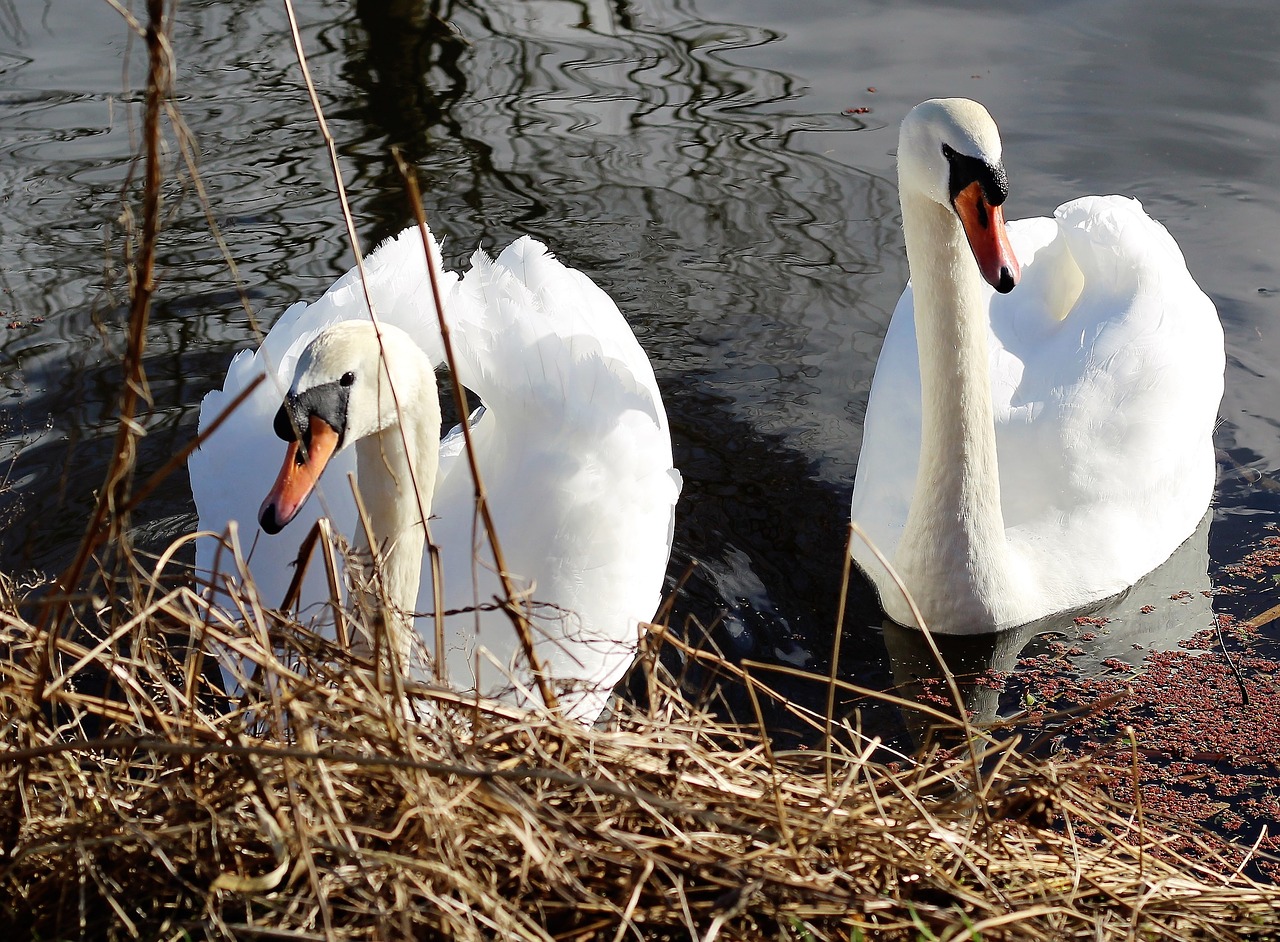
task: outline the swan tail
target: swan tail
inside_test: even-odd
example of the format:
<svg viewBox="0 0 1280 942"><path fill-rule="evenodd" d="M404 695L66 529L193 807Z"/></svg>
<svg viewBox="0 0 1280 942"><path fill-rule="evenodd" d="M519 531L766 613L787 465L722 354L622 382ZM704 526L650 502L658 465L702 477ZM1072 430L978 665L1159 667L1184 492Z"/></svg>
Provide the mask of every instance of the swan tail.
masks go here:
<svg viewBox="0 0 1280 942"><path fill-rule="evenodd" d="M526 237L510 245L495 261L479 250L472 256L472 266L447 304L448 315L459 324L457 350L462 381L503 417L559 415L571 427L613 422L622 411L639 410L659 429L666 430L666 420L650 364L618 308L590 279L558 262L540 243Z"/></svg>

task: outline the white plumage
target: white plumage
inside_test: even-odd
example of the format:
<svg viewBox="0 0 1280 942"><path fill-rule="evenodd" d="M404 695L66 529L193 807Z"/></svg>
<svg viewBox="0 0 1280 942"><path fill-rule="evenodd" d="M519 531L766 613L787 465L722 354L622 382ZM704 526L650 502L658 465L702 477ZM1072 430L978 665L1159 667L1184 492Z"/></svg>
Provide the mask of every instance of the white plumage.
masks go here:
<svg viewBox="0 0 1280 942"><path fill-rule="evenodd" d="M1164 561L1196 528L1213 493L1215 461L1211 437L1223 388L1224 342L1216 310L1191 277L1174 239L1131 198L1084 197L1061 206L1052 217L1010 222L1007 234L1023 270L1020 285L1003 295L981 281L957 214L937 201L938 183L920 177L949 172L939 144L999 168L999 140L989 115L972 101L925 102L904 123L899 156L904 225L912 278L892 317L873 380L852 501L852 518L904 576L930 627L941 632L971 633L1009 628L1118 594ZM866 546L856 545L854 558L875 584L887 613L900 624L915 624L899 590ZM972 346L951 337L951 320L974 322ZM913 502L924 502L909 549L902 548ZM933 442L922 440L922 400L933 410ZM929 460L930 493L917 489L922 447ZM981 389L990 397L991 415L983 419L976 404ZM993 481L982 455L994 447L998 479Z"/></svg>
<svg viewBox="0 0 1280 942"><path fill-rule="evenodd" d="M560 264L532 239L521 238L492 261L477 251L464 278L446 272L442 285L460 379L485 405L472 427L476 451L503 553L517 589L530 591L537 651L558 686L571 688L566 704L571 716L592 720L634 655L641 624L653 617L659 604L681 481L672 463L668 421L649 361L613 302L589 278ZM328 514L341 534L357 534L356 516L346 474L357 471L361 491L393 486L385 468L356 468L355 448L345 447L332 458L315 494L282 533L272 536L258 530L258 509L286 453L271 426L304 348L329 325L368 317L360 274L353 269L314 304L296 304L283 314L258 351L236 355L222 390L208 395L200 407L202 428L261 371L269 376L239 411L190 459L190 473L202 530L221 531L234 519L261 597L269 605L281 603L299 543L322 512ZM477 662L481 692L511 696L511 677L533 689L510 619L500 611L474 611L502 595L487 540L474 512L473 484L457 429L442 442L429 522L432 539L441 549L446 610L469 610L446 619L449 679L463 689L474 685ZM415 228L382 245L366 262L369 294L380 322L402 328L436 366L445 360L419 234ZM432 581L426 556L416 603L418 631L427 650L434 648ZM315 565L301 597L304 616L317 613L329 593ZM197 542L197 567L212 571L218 541L204 537ZM412 490L400 489L400 502L413 502ZM234 571L224 553L222 574Z"/></svg>

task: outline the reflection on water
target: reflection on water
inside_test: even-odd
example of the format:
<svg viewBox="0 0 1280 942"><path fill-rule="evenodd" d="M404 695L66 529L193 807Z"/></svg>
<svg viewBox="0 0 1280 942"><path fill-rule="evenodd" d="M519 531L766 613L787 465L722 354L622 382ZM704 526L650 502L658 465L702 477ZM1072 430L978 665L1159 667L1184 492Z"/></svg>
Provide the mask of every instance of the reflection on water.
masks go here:
<svg viewBox="0 0 1280 942"><path fill-rule="evenodd" d="M1053 642L1062 642L1061 671L1080 677L1094 677L1114 669L1117 662L1138 667L1149 651L1174 651L1187 637L1212 625L1213 614L1208 549L1210 514L1206 514L1195 532L1166 563L1120 595L1076 613L1052 616L1008 632L971 636L934 635L933 642L957 682L970 717L980 725L1021 709L1023 704L1010 702L1004 691L1003 676L1013 672L1019 659L1054 652ZM922 632L886 622L882 628L895 684L904 696L933 703L944 690L938 681L945 676ZM918 715L905 717L917 741L929 722Z"/></svg>
<svg viewBox="0 0 1280 942"><path fill-rule="evenodd" d="M645 3L403 1L298 3L301 33L343 167L364 249L411 219L389 146L397 144L420 171L433 224L454 266L477 245L501 245L526 232L544 241L612 294L649 352L665 397L684 481L671 579L699 563L676 605L676 618L712 627L712 640L730 655L828 670L862 411L882 335L905 276L891 157L898 121L919 100L939 92L984 98L1006 132L1012 215L1043 213L1073 194L1112 190L1135 192L1184 245L1192 269L1224 313L1231 363L1219 445L1255 473L1252 482L1227 473L1208 543L1219 568L1257 539L1259 515L1276 511L1280 280L1275 257L1260 239L1279 229L1275 22L1262 0L1183 35L1171 23L1200 22L1204 11L1189 0L1140 0L1150 20L1149 35L1132 36L1149 58L1128 53L1114 30L1118 16L1132 34L1148 19L1095 0L1015 12L1005 5L855 4L818 0L804 8L745 0L648 0ZM141 70L122 23L106 4L46 6L41 0L17 0L12 18L0 18L0 306L17 326L0 332L5 400L0 459L17 454L10 492L0 496L0 519L13 518L0 552L4 568L53 569L66 561L102 480L123 348L120 195L131 167ZM213 215L238 263L245 300L210 237L200 202L176 157L161 247L161 284L147 360L153 404L143 442L142 473L155 469L193 434L200 396L220 381L232 352L256 342L250 309L267 323L298 298L315 296L352 263L331 180L282 10L248 0L178 5L178 106L199 147L200 174ZM838 672L869 687L893 683L867 587L855 577ZM158 543L195 522L184 475L175 475L154 498L138 523ZM1266 608L1262 589L1233 604ZM1246 61L1252 94L1236 95ZM871 105L871 114L843 115L846 106Z"/></svg>

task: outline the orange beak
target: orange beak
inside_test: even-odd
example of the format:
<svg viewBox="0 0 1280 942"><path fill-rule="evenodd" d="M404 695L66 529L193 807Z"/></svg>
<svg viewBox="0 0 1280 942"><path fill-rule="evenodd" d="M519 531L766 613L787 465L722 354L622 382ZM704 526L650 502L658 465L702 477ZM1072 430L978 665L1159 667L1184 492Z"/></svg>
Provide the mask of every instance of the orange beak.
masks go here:
<svg viewBox="0 0 1280 942"><path fill-rule="evenodd" d="M273 487L261 506L259 520L263 530L270 534L278 533L294 518L308 498L337 447L339 435L326 421L314 415L309 418L309 446L304 453L298 441L289 442L284 463Z"/></svg>
<svg viewBox="0 0 1280 942"><path fill-rule="evenodd" d="M1002 207L989 205L979 184L976 180L954 197L953 204L965 230L971 248L984 279L1000 293L1006 293L1018 284L1020 277L1020 267L1007 235Z"/></svg>

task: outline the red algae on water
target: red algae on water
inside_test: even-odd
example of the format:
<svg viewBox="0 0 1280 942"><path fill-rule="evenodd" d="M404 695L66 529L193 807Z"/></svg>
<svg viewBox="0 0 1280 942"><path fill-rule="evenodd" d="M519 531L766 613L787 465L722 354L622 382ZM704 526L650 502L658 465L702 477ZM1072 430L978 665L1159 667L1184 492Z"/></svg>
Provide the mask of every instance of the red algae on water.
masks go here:
<svg viewBox="0 0 1280 942"><path fill-rule="evenodd" d="M1023 660L1014 679L1026 703L1036 702L1040 716L1054 710L1116 698L1106 709L1087 713L1049 735L1048 744L1055 753L1095 757L1099 784L1114 800L1166 821L1209 828L1209 840L1238 845L1240 862L1247 861L1255 875L1280 883L1280 663L1265 652L1273 644L1254 627L1219 614L1220 630L1201 631L1178 650L1149 653L1139 669L1118 660L1103 661L1108 671L1097 677L1063 676L1063 651ZM1196 857L1193 838L1170 834L1169 849ZM1032 740L1039 732L1035 716L1017 727Z"/></svg>

